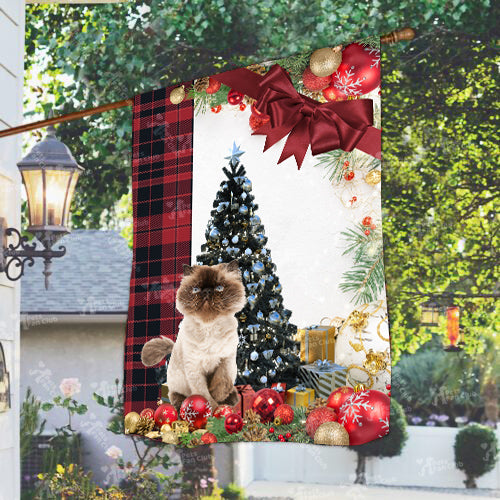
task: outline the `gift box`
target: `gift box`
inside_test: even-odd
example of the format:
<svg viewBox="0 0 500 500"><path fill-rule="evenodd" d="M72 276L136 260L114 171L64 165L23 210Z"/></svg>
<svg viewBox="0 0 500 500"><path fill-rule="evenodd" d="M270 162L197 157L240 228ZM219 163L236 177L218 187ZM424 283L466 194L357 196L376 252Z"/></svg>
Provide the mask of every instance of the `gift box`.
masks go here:
<svg viewBox="0 0 500 500"><path fill-rule="evenodd" d="M308 406L315 398L315 393L314 389L308 388L304 386L299 384L299 385L291 389L286 392L286 403L292 406Z"/></svg>
<svg viewBox="0 0 500 500"><path fill-rule="evenodd" d="M272 383L271 388L272 389L279 393L283 398L286 392L286 383L276 382L278 383Z"/></svg>
<svg viewBox="0 0 500 500"><path fill-rule="evenodd" d="M327 360L319 360L314 363L305 365L299 367L299 380L309 387L314 388L317 397L321 397L327 399L332 392L339 387L346 385L347 373L347 368L343 366L333 363Z"/></svg>
<svg viewBox="0 0 500 500"><path fill-rule="evenodd" d="M339 329L334 325L323 325L322 324L298 330L296 340L300 341L300 358L302 362L311 363L317 360L326 359L331 361L335 361L335 339Z"/></svg>
<svg viewBox="0 0 500 500"><path fill-rule="evenodd" d="M252 385L237 385L236 388L238 392L239 396L239 400L237 404L233 408L235 413L237 413L243 416L246 410L251 409L251 406L255 392L251 386Z"/></svg>

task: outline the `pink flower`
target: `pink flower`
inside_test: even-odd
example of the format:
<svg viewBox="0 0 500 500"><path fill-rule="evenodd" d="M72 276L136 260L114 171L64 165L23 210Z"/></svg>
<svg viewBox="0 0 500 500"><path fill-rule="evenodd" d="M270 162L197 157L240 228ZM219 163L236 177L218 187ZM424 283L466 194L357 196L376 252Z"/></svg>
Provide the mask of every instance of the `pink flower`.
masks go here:
<svg viewBox="0 0 500 500"><path fill-rule="evenodd" d="M107 449L105 453L111 458L115 460L122 457L123 453L121 449L118 447L114 445L112 445Z"/></svg>
<svg viewBox="0 0 500 500"><path fill-rule="evenodd" d="M66 398L71 397L76 394L79 393L81 389L81 385L78 378L66 378L61 381L61 383L59 387L62 393Z"/></svg>
<svg viewBox="0 0 500 500"><path fill-rule="evenodd" d="M200 481L200 485L203 489L207 488L208 484L206 479L201 479Z"/></svg>

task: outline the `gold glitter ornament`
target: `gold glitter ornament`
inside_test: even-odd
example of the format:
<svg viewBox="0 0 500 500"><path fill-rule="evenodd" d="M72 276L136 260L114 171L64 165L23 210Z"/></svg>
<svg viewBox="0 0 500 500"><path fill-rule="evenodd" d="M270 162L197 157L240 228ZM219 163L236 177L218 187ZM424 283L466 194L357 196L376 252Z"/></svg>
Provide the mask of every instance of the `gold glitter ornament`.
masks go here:
<svg viewBox="0 0 500 500"><path fill-rule="evenodd" d="M124 422L125 430L125 434L131 434L136 432L137 426L138 423L140 419L140 415L138 413L134 412L129 412L125 417Z"/></svg>
<svg viewBox="0 0 500 500"><path fill-rule="evenodd" d="M366 327L368 323L369 313L362 312L355 310L349 315L348 320L348 324L352 326L354 330L358 332L362 330Z"/></svg>
<svg viewBox="0 0 500 500"><path fill-rule="evenodd" d="M177 105L181 103L184 99L186 94L184 89L184 85L181 86L176 88L172 90L169 97L172 104Z"/></svg>
<svg viewBox="0 0 500 500"><path fill-rule="evenodd" d="M166 423L161 426L160 431L162 433L164 433L172 430L172 427L168 424Z"/></svg>
<svg viewBox="0 0 500 500"><path fill-rule="evenodd" d="M176 445L179 441L178 434L173 431L168 431L164 433L162 433L162 440L164 443Z"/></svg>
<svg viewBox="0 0 500 500"><path fill-rule="evenodd" d="M325 422L319 426L314 435L314 443L317 444L327 445L344 446L349 446L349 434L342 425L337 422Z"/></svg>
<svg viewBox="0 0 500 500"><path fill-rule="evenodd" d="M373 186L377 184L381 181L381 171L377 170L371 170L365 177L365 182L368 184Z"/></svg>
<svg viewBox="0 0 500 500"><path fill-rule="evenodd" d="M325 77L333 74L337 69L342 61L341 45L334 48L324 48L314 51L311 56L309 64L310 69L313 74L318 77Z"/></svg>
<svg viewBox="0 0 500 500"><path fill-rule="evenodd" d="M282 425L282 421L281 418L277 417L276 417L273 422L273 424L276 426L278 426Z"/></svg>
<svg viewBox="0 0 500 500"><path fill-rule="evenodd" d="M385 358L385 354L382 352L374 352L371 348L366 355L366 358L363 364L364 368L373 375L377 373L386 369L387 365Z"/></svg>
<svg viewBox="0 0 500 500"><path fill-rule="evenodd" d="M177 433L175 434L181 434L190 432L189 431L189 423L185 421L179 420L175 420L177 421L173 421L171 425L172 427L173 432Z"/></svg>

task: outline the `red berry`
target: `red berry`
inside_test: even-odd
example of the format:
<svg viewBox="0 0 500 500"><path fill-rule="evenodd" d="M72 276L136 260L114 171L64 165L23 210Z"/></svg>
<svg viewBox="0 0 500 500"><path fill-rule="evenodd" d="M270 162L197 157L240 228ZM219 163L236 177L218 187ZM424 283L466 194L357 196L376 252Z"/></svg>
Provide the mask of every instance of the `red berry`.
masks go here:
<svg viewBox="0 0 500 500"><path fill-rule="evenodd" d="M369 227L373 230L377 227L375 226L377 225L373 224Z"/></svg>
<svg viewBox="0 0 500 500"><path fill-rule="evenodd" d="M357 197L355 196L353 196L352 199L353 202L357 201Z"/></svg>
<svg viewBox="0 0 500 500"><path fill-rule="evenodd" d="M291 437L291 433L287 432L289 433L286 433L285 437L288 439L292 438Z"/></svg>
<svg viewBox="0 0 500 500"><path fill-rule="evenodd" d="M284 440L284 437L281 433L278 437L278 439L282 440L283 438Z"/></svg>
<svg viewBox="0 0 500 500"><path fill-rule="evenodd" d="M364 231L364 234L368 236L369 234L370 236L370 230L368 229Z"/></svg>
<svg viewBox="0 0 500 500"><path fill-rule="evenodd" d="M362 223L363 226L368 226L372 225L372 218L369 216L367 216L363 218Z"/></svg>
<svg viewBox="0 0 500 500"><path fill-rule="evenodd" d="M391 396L391 392L389 391L387 394L388 398L389 397Z"/></svg>
<svg viewBox="0 0 500 500"><path fill-rule="evenodd" d="M353 170L349 171L344 174L344 178L348 181L351 181L354 177L355 175Z"/></svg>
<svg viewBox="0 0 500 500"><path fill-rule="evenodd" d="M274 433L274 429L272 426L270 429L269 427L269 432L272 433Z"/></svg>
<svg viewBox="0 0 500 500"><path fill-rule="evenodd" d="M344 166L348 167L350 163L347 159L344 163Z"/></svg>
<svg viewBox="0 0 500 500"><path fill-rule="evenodd" d="M222 107L223 106L219 105L215 107L210 108L212 109L210 110L215 113L219 113L221 111Z"/></svg>
<svg viewBox="0 0 500 500"><path fill-rule="evenodd" d="M387 384L386 387L387 390L391 390L391 384Z"/></svg>
<svg viewBox="0 0 500 500"><path fill-rule="evenodd" d="M242 103L241 103L239 107L240 111L244 111L246 108L246 104Z"/></svg>

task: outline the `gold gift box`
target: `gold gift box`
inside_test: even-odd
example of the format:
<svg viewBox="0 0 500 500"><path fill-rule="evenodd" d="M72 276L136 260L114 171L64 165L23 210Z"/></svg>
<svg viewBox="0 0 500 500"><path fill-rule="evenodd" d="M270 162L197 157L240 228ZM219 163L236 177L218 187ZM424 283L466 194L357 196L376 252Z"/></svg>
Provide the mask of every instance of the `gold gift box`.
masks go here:
<svg viewBox="0 0 500 500"><path fill-rule="evenodd" d="M338 330L336 326L330 325L320 325L322 324L303 329L299 329L295 340L300 341L300 360L308 364L318 360L322 360L326 359L335 362L335 343Z"/></svg>
<svg viewBox="0 0 500 500"><path fill-rule="evenodd" d="M167 384L163 384L161 385L160 394L160 398L161 398L163 402L169 402L168 392L168 388Z"/></svg>
<svg viewBox="0 0 500 500"><path fill-rule="evenodd" d="M298 386L291 389L287 390L286 395L286 403L292 406L303 406L307 407L315 398L315 393L314 389L307 388L300 386Z"/></svg>

